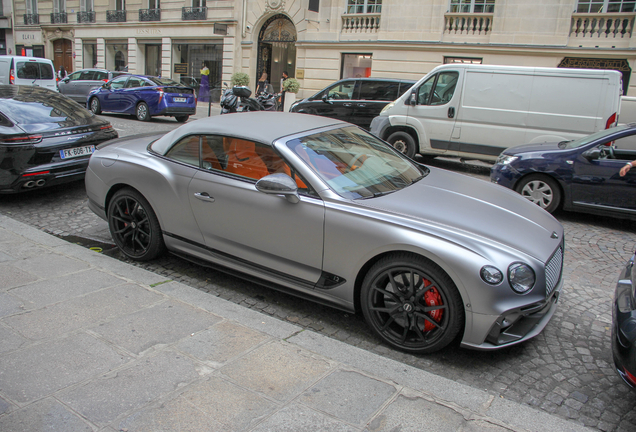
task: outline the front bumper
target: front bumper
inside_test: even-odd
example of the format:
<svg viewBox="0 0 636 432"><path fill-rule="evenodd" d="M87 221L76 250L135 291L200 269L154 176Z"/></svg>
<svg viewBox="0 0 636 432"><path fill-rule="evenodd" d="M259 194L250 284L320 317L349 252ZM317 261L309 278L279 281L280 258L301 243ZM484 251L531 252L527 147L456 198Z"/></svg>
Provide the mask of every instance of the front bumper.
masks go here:
<svg viewBox="0 0 636 432"><path fill-rule="evenodd" d="M521 175L514 167L509 164L494 164L491 168L490 174L490 178L491 182L505 187L513 190L515 185Z"/></svg>
<svg viewBox="0 0 636 432"><path fill-rule="evenodd" d="M391 126L390 121L388 116L375 116L372 120L370 127L370 133L381 139L384 135L386 130Z"/></svg>
<svg viewBox="0 0 636 432"><path fill-rule="evenodd" d="M635 257L633 256L621 272L615 291L612 313L612 334L611 338L612 346L613 358L617 372L629 387L636 389L636 311L635 284L633 272Z"/></svg>

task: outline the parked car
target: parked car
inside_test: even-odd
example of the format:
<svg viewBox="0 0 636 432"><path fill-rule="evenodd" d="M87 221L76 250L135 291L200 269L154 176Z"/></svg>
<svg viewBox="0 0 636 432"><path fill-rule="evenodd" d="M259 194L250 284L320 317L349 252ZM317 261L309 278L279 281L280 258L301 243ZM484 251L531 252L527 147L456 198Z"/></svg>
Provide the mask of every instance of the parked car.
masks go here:
<svg viewBox="0 0 636 432"><path fill-rule="evenodd" d="M614 362L618 373L627 385L632 388L636 389L636 280L634 270L634 265L636 258L634 254L630 259L619 275L619 279L616 287L612 311L612 349Z"/></svg>
<svg viewBox="0 0 636 432"><path fill-rule="evenodd" d="M84 176L90 155L98 144L113 138L117 138L118 134L109 122L95 116L89 111L57 92L42 87L30 86L0 85L0 193L15 193L77 180Z"/></svg>
<svg viewBox="0 0 636 432"><path fill-rule="evenodd" d="M117 77L100 87L89 92L87 99L87 105L94 114L99 114L103 111L107 112L124 113L134 115L141 121L148 121L154 116L173 116L179 122L186 122L190 115L196 114L196 96L193 89L182 85L170 79L138 75L126 75Z"/></svg>
<svg viewBox="0 0 636 432"><path fill-rule="evenodd" d="M57 83L54 65L52 61L44 58L20 56L2 55L0 58L0 85L32 85L44 87L57 92Z"/></svg>
<svg viewBox="0 0 636 432"><path fill-rule="evenodd" d="M561 207L566 210L598 214L630 219L636 219L636 170L631 170L624 178L619 175L620 169L629 161L636 160L636 123L607 129L588 136L571 141L522 145L504 150L491 169L491 181L514 190L551 213Z"/></svg>
<svg viewBox="0 0 636 432"><path fill-rule="evenodd" d="M388 103L393 101L410 88L415 82L414 80L396 79L362 78L352 78L338 81L310 97L296 102L290 107L290 111L324 116L346 121L362 127L368 130L373 118L377 116Z"/></svg>
<svg viewBox="0 0 636 432"><path fill-rule="evenodd" d="M621 73L617 71L567 68L544 68L456 63L438 66L416 83L411 90L389 105L373 120L370 129L373 134L385 140L409 156L418 153L429 157L442 156L460 157L494 162L499 154L508 147L521 144L571 140L614 126L621 106L622 82Z"/></svg>
<svg viewBox="0 0 636 432"><path fill-rule="evenodd" d="M111 71L104 69L82 69L71 74L58 82L58 88L61 93L81 104L85 105L89 92L94 89L100 87L105 83L114 78L128 73L122 72Z"/></svg>
<svg viewBox="0 0 636 432"><path fill-rule="evenodd" d="M539 334L553 315L562 285L563 227L550 215L513 192L448 171L417 164L359 127L329 118L301 114L259 111L237 115L215 116L191 122L162 136L121 138L98 148L91 158L85 181L90 208L108 223L115 243L126 256L141 261L156 258L165 248L176 254L345 311L361 311L373 331L387 344L410 353L429 353L443 348L460 335L463 347L490 350L518 344Z"/></svg>

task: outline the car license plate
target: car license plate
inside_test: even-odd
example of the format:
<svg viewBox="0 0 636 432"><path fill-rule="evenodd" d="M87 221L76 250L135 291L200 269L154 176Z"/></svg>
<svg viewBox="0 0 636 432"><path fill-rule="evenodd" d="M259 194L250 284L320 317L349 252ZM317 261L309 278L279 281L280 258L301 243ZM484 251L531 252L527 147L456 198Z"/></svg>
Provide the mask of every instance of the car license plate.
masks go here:
<svg viewBox="0 0 636 432"><path fill-rule="evenodd" d="M182 97L176 97L172 100L174 100L174 102L186 102L186 98Z"/></svg>
<svg viewBox="0 0 636 432"><path fill-rule="evenodd" d="M60 155L61 159L66 159L84 156L84 155L88 155L94 153L95 148L94 144L90 146L86 146L60 150Z"/></svg>

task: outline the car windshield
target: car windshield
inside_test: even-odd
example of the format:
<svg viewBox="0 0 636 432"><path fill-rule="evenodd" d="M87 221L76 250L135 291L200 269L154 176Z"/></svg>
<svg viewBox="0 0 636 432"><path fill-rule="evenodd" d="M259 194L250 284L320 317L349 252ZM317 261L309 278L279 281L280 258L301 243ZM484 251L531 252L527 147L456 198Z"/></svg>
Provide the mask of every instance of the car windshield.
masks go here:
<svg viewBox="0 0 636 432"><path fill-rule="evenodd" d="M349 199L370 198L400 190L419 180L428 173L427 168L419 166L395 151L385 143L356 127L351 126L314 134L288 141L287 146L312 168L333 190L341 196Z"/></svg>
<svg viewBox="0 0 636 432"><path fill-rule="evenodd" d="M146 78L148 79L158 86L171 86L175 85L179 86L180 84L171 79L167 78L147 77Z"/></svg>
<svg viewBox="0 0 636 432"><path fill-rule="evenodd" d="M624 125L622 126L612 127L581 138L564 143L562 148L567 149L572 149L580 147L609 135L622 131L634 126L632 125Z"/></svg>

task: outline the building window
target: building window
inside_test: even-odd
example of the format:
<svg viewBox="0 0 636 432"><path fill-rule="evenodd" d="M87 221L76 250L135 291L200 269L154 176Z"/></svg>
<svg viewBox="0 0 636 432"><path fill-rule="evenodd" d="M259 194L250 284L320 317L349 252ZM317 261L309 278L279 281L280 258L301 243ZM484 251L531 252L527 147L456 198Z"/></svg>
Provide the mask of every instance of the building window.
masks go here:
<svg viewBox="0 0 636 432"><path fill-rule="evenodd" d="M36 0L27 0L26 3L26 13L29 14L37 14L38 12L38 1Z"/></svg>
<svg viewBox="0 0 636 432"><path fill-rule="evenodd" d="M192 0L192 6L193 8L197 8L201 7L202 8L206 7L206 0Z"/></svg>
<svg viewBox="0 0 636 432"><path fill-rule="evenodd" d="M319 0L309 0L308 10L314 12L319 12Z"/></svg>
<svg viewBox="0 0 636 432"><path fill-rule="evenodd" d="M62 13L66 11L66 1L64 0L54 0L53 4L54 8L54 13L59 14L57 13Z"/></svg>
<svg viewBox="0 0 636 432"><path fill-rule="evenodd" d="M94 11L94 4L93 0L80 0L80 11L83 12L90 12Z"/></svg>
<svg viewBox="0 0 636 432"><path fill-rule="evenodd" d="M614 12L634 12L636 1L632 0L579 0L578 3L576 13L591 13Z"/></svg>
<svg viewBox="0 0 636 432"><path fill-rule="evenodd" d="M494 11L495 0L450 0L450 12L455 13L493 13Z"/></svg>
<svg viewBox="0 0 636 432"><path fill-rule="evenodd" d="M160 9L160 0L149 0L149 9Z"/></svg>
<svg viewBox="0 0 636 432"><path fill-rule="evenodd" d="M446 57L445 55L444 60L444 64L453 64L457 63L468 64L481 64L483 63L482 58L459 57Z"/></svg>
<svg viewBox="0 0 636 432"><path fill-rule="evenodd" d="M370 77L372 68L372 53L360 53L358 54L342 54L341 79L350 78Z"/></svg>
<svg viewBox="0 0 636 432"><path fill-rule="evenodd" d="M347 0L347 14L357 14L376 13L380 13L382 5L382 0Z"/></svg>
<svg viewBox="0 0 636 432"><path fill-rule="evenodd" d="M115 10L120 11L125 11L126 9L126 7L125 0L116 0L116 6Z"/></svg>

